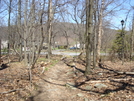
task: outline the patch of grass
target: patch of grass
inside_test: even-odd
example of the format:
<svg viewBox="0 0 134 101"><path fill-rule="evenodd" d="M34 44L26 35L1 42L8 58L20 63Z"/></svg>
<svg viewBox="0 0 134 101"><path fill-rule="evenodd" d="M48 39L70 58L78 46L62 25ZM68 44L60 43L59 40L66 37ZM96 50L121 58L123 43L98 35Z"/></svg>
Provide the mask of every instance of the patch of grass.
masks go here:
<svg viewBox="0 0 134 101"><path fill-rule="evenodd" d="M58 60L51 60L51 64L45 68L45 71L47 71L52 67L60 61Z"/></svg>
<svg viewBox="0 0 134 101"><path fill-rule="evenodd" d="M7 52L8 50L9 49L5 48L0 51L2 52Z"/></svg>
<svg viewBox="0 0 134 101"><path fill-rule="evenodd" d="M37 62L45 61L48 60L44 57L39 57L41 58L38 58Z"/></svg>

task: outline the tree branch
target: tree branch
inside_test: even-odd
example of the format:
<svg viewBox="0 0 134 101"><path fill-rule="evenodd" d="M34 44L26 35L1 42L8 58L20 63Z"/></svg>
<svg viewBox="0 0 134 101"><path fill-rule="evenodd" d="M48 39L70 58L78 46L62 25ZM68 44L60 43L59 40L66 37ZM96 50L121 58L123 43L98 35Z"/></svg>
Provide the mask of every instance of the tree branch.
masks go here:
<svg viewBox="0 0 134 101"><path fill-rule="evenodd" d="M2 92L0 92L0 94L5 94L15 92L20 90L24 90L22 89L13 89L13 90Z"/></svg>

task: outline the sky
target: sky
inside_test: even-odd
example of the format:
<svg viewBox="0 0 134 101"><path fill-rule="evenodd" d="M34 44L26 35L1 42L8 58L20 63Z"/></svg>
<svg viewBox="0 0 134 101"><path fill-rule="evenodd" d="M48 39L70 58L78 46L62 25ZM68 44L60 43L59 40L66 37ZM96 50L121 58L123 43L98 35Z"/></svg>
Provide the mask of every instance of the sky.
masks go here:
<svg viewBox="0 0 134 101"><path fill-rule="evenodd" d="M121 29L122 26L121 25L120 21L123 20L124 20L126 25L125 29L128 30L129 30L129 26L131 25L133 13L134 13L134 10L130 10L132 7L133 5L134 7L134 0L124 0L125 1L121 7L123 7L123 11L121 8L120 10L120 6L115 9L117 10L115 14L114 12L114 16L112 15L113 16L108 16L107 18L111 23L111 28L116 29ZM119 4L122 3L123 0L115 0L116 1L115 5L113 2L113 4L108 6L108 9L111 9L115 7ZM7 13L6 11L6 13L2 13L2 16L5 17L6 20L8 18ZM126 21L126 16L127 16L129 9L130 11L128 17ZM3 18L2 21L0 19L0 23L1 22L3 22ZM85 0L80 0L81 2ZM107 0L105 1L109 1L111 0ZM71 12L72 14L72 10L71 8ZM75 22L73 20L70 21ZM69 19L71 18L70 16ZM80 7L79 8L80 10Z"/></svg>
<svg viewBox="0 0 134 101"><path fill-rule="evenodd" d="M113 27L111 28L117 29L121 29L122 28L121 21L122 20L126 21L125 22L124 26L125 28L125 30L130 30L130 25L132 24L132 20L134 12L134 9L132 9L132 6L134 6L134 0L125 0L125 3L124 1L122 8L123 6L123 11L122 9L116 12L115 16L112 17L111 22L111 23Z"/></svg>

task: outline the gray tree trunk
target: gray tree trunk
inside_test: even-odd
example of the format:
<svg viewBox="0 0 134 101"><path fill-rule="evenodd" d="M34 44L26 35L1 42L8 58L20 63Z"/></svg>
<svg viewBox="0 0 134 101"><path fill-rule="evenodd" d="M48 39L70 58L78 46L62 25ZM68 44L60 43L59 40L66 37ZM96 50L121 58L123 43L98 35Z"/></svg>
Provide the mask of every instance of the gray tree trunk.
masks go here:
<svg viewBox="0 0 134 101"><path fill-rule="evenodd" d="M0 39L0 65L1 63L1 37Z"/></svg>
<svg viewBox="0 0 134 101"><path fill-rule="evenodd" d="M32 48L31 46L32 49L31 58L32 56L30 65L32 65L35 59L36 52L35 45L35 31L34 33L35 27L33 27L32 40L31 45L32 43ZM31 23L33 23L32 26L35 26L35 0L32 0L32 11L31 9L32 16Z"/></svg>
<svg viewBox="0 0 134 101"><path fill-rule="evenodd" d="M24 59L26 65L28 60L27 59L27 49L26 51L27 45L27 35L28 31L27 24L27 12L28 0L25 0L25 4L24 13L24 24L25 28L24 37Z"/></svg>
<svg viewBox="0 0 134 101"><path fill-rule="evenodd" d="M52 6L52 0L49 0L48 11L48 30L47 28L48 32L48 59L50 59L52 53L51 50L51 43L52 29L52 21L53 17Z"/></svg>
<svg viewBox="0 0 134 101"><path fill-rule="evenodd" d="M10 50L11 46L10 42L11 44L11 30L10 26L11 16L11 8L12 0L10 0L9 4L8 17L8 34L9 32L8 39L8 63L10 61L9 58Z"/></svg>
<svg viewBox="0 0 134 101"><path fill-rule="evenodd" d="M101 1L101 6L99 14L99 19L98 17L99 23L98 21L99 25L98 28L97 41L97 61L99 64L100 58L101 45L102 33L103 32L102 25L103 11L104 6L103 8L104 4L104 0Z"/></svg>
<svg viewBox="0 0 134 101"><path fill-rule="evenodd" d="M22 35L21 30L21 0L19 0L18 3L18 18L17 23L18 21L18 26L19 40L19 51L20 49L19 56L19 61L23 60L22 59L22 37L21 33Z"/></svg>
<svg viewBox="0 0 134 101"><path fill-rule="evenodd" d="M87 75L91 73L91 46L92 42L91 44L91 38L93 31L92 32L93 28L93 23L92 25L93 19L93 1L95 0L86 0L86 66L85 75Z"/></svg>
<svg viewBox="0 0 134 101"><path fill-rule="evenodd" d="M39 18L40 32L39 32L41 35L40 39L41 37L41 41L40 40L37 40L41 42L38 43L39 44L38 47L37 51L37 55L34 60L32 64L32 68L34 68L34 66L39 56L42 49L43 44L45 37L43 29L43 13L44 15L43 11L44 13L45 4L45 0L44 0L44 4L42 6L44 7L42 7L40 12L39 13Z"/></svg>
<svg viewBox="0 0 134 101"><path fill-rule="evenodd" d="M134 15L133 15L132 28L132 30L130 40L130 60L132 60L133 54L133 41L134 37L133 39L134 35L133 37L134 33Z"/></svg>

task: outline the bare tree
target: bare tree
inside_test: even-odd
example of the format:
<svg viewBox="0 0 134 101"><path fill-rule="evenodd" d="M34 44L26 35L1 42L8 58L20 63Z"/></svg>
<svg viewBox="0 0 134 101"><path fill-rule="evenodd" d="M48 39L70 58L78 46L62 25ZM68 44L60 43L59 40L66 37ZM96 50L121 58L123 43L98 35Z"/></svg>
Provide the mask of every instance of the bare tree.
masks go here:
<svg viewBox="0 0 134 101"><path fill-rule="evenodd" d="M52 22L53 18L52 5L52 0L49 0L48 11L48 23L47 28L48 26L47 30L48 34L48 59L50 59L52 53L51 50L51 44L52 30Z"/></svg>
<svg viewBox="0 0 134 101"><path fill-rule="evenodd" d="M1 37L0 39L0 65L1 63Z"/></svg>
<svg viewBox="0 0 134 101"><path fill-rule="evenodd" d="M92 52L91 47L92 42L91 41L91 37L93 33L93 1L95 0L86 0L86 66L85 75L87 75L91 73L91 50Z"/></svg>
<svg viewBox="0 0 134 101"><path fill-rule="evenodd" d="M11 25L11 8L12 0L9 0L9 4L8 17L8 34L9 32L8 39L8 63L9 61L9 56L11 44L10 45L11 40L10 42L11 39L10 37L11 35L11 27L10 29Z"/></svg>
<svg viewBox="0 0 134 101"><path fill-rule="evenodd" d="M20 49L19 58L20 56L19 61L23 60L22 59L22 37L21 33L22 35L21 30L21 0L19 0L18 3L18 17L17 21L18 23L18 27L19 39L20 39L19 44L19 51Z"/></svg>
<svg viewBox="0 0 134 101"><path fill-rule="evenodd" d="M38 45L37 50L37 54L33 61L32 65L32 69L33 68L39 56L42 49L43 43L45 38L45 34L43 28L43 18L45 5L45 0L44 1L41 5L41 9L38 15L39 15L39 21L38 19L39 24L39 28L40 32L39 30L40 36L39 38L42 40L38 40L38 43L37 41Z"/></svg>
<svg viewBox="0 0 134 101"><path fill-rule="evenodd" d="M101 5L100 9L97 10L101 10L97 13L99 13L98 16L99 14L98 21L99 25L98 23L98 28L97 41L97 62L99 62L100 58L101 44L102 35L103 31L102 26L103 16L103 12L104 6L103 8L104 4L104 0L101 0L101 4L99 5Z"/></svg>
<svg viewBox="0 0 134 101"><path fill-rule="evenodd" d="M24 35L24 42L23 40L24 44L24 56L25 64L27 64L27 40L26 42L27 38L28 30L27 17L27 10L28 4L28 0L25 0L25 4L24 13L24 26L25 30Z"/></svg>
<svg viewBox="0 0 134 101"><path fill-rule="evenodd" d="M134 42L133 44L133 39L134 35L133 37L134 33L134 15L133 13L132 26L132 30L130 38L130 60L132 60L133 52L133 48Z"/></svg>

